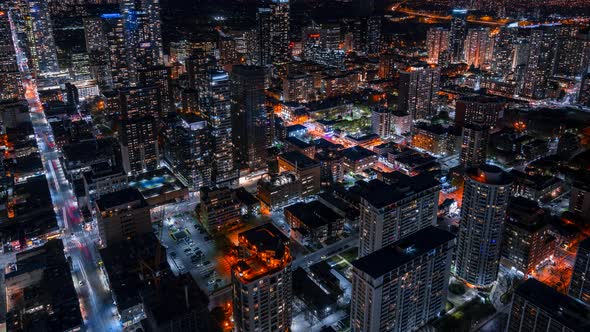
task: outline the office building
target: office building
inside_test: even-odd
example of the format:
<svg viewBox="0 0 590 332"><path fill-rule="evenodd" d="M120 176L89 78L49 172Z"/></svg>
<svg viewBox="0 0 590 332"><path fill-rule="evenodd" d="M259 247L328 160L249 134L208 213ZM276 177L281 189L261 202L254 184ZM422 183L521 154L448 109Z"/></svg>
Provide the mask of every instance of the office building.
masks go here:
<svg viewBox="0 0 590 332"><path fill-rule="evenodd" d="M449 29L439 28L432 28L428 30L427 35L426 43L428 55L428 64L440 64L439 62L442 54L448 49L449 45Z"/></svg>
<svg viewBox="0 0 590 332"><path fill-rule="evenodd" d="M140 235L152 232L150 212L150 207L141 194L138 189L127 188L116 192L105 194L96 200L95 207L97 214L97 220L101 242L103 247L124 241Z"/></svg>
<svg viewBox="0 0 590 332"><path fill-rule="evenodd" d="M159 152L157 132L157 124L156 119L150 116L136 116L132 118L122 120L120 128L121 136L121 147L123 158L123 165L126 172L135 174L147 171L156 170L159 166Z"/></svg>
<svg viewBox="0 0 590 332"><path fill-rule="evenodd" d="M560 293L549 286L533 278L529 278L523 283L517 287L514 293L508 324L506 331L511 332L548 331L562 331L581 332L590 330L590 308L572 298Z"/></svg>
<svg viewBox="0 0 590 332"><path fill-rule="evenodd" d="M462 139L460 157L460 165L466 169L479 166L486 163L487 149L489 142L489 131L488 127L477 125L467 125L463 128L462 135Z"/></svg>
<svg viewBox="0 0 590 332"><path fill-rule="evenodd" d="M568 295L585 303L590 305L590 238L587 238L580 242L577 251L573 271L568 290Z"/></svg>
<svg viewBox="0 0 590 332"><path fill-rule="evenodd" d="M190 191L197 191L202 187L211 185L211 164L212 153L210 143L209 129L205 120L193 114L173 114L168 117L166 121L166 126L162 133L163 154L163 158L175 175L188 187Z"/></svg>
<svg viewBox="0 0 590 332"><path fill-rule="evenodd" d="M234 165L234 148L232 142L231 107L231 103L230 82L228 73L224 71L209 71L200 83L199 100L199 108L201 112L201 116L206 120L211 134L213 155L212 184L220 186L232 185L238 181L238 170Z"/></svg>
<svg viewBox="0 0 590 332"><path fill-rule="evenodd" d="M463 61L464 49L464 45L467 34L467 17L468 11L464 9L454 9L452 12L452 16L450 29L449 34L449 41L450 61L457 63Z"/></svg>
<svg viewBox="0 0 590 332"><path fill-rule="evenodd" d="M270 142L270 117L269 111L265 105L265 96L264 92L265 76L265 68L259 67L238 65L233 67L230 77L231 81L231 94L233 127L232 131L234 144L237 154L237 160L241 165L247 166L252 172L266 167L266 162L267 154L266 150Z"/></svg>
<svg viewBox="0 0 590 332"><path fill-rule="evenodd" d="M152 86L133 87L123 88L118 90L120 100L119 105L120 109L119 114L125 119L129 119L138 116L152 116L156 121L160 121L164 115L162 111L161 96L162 88L157 85L150 85Z"/></svg>
<svg viewBox="0 0 590 332"><path fill-rule="evenodd" d="M450 233L431 225L400 240L394 242L353 262L351 306L351 332L369 332L392 331L401 332L417 330L438 316L445 308L451 261L456 238Z"/></svg>
<svg viewBox="0 0 590 332"><path fill-rule="evenodd" d="M555 246L554 240L549 231L548 216L546 212L541 208L537 202L521 197L512 198L507 210L507 215L502 246L502 256L501 261L504 266L515 269L526 275L532 274L542 262L548 259L554 254Z"/></svg>
<svg viewBox="0 0 590 332"><path fill-rule="evenodd" d="M360 234L359 257L363 257L431 225L435 225L437 212L440 183L431 175L426 173L412 177L396 172L391 175L387 183L377 180L373 180L369 182L365 190L361 191L360 208Z"/></svg>
<svg viewBox="0 0 590 332"><path fill-rule="evenodd" d="M455 266L455 273L457 277L474 286L485 287L496 281L498 271L505 217L511 190L512 180L511 176L498 167L485 164L478 167L466 170L459 228Z"/></svg>
<svg viewBox="0 0 590 332"><path fill-rule="evenodd" d="M425 67L414 67L400 72L400 76L398 98L398 110L404 111L410 113L414 121L416 120L428 118L436 114L438 101L437 98L439 89L440 77L440 69L437 67Z"/></svg>
<svg viewBox="0 0 590 332"><path fill-rule="evenodd" d="M269 332L289 331L291 327L292 313L292 296L291 257L288 240L276 227L269 223L238 234L239 250L235 264L231 266L233 307L234 331L239 332L248 332L252 331Z"/></svg>

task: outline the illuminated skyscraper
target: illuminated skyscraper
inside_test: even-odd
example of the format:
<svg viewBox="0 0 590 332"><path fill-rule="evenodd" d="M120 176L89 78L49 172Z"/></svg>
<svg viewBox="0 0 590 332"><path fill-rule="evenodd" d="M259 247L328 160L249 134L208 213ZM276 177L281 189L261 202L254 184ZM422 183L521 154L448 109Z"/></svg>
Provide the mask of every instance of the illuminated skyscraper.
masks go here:
<svg viewBox="0 0 590 332"><path fill-rule="evenodd" d="M495 166L485 164L478 167L466 170L464 189L463 195L455 264L455 273L457 277L473 285L483 287L488 286L496 280L498 272L504 221L506 217L506 211L511 190L512 179L510 175L499 168Z"/></svg>
<svg viewBox="0 0 590 332"><path fill-rule="evenodd" d="M405 71L400 72L398 105L398 109L410 113L414 120L424 119L436 114L437 108L437 95L439 90L440 74L440 69L437 67L428 67L413 67Z"/></svg>
<svg viewBox="0 0 590 332"><path fill-rule="evenodd" d="M199 85L199 108L202 116L206 120L211 131L213 155L213 184L220 186L224 186L235 184L238 179L238 170L234 166L234 148L232 142L231 109L231 99L229 75L224 71L216 71L214 70L207 73Z"/></svg>
<svg viewBox="0 0 590 332"><path fill-rule="evenodd" d="M522 96L533 99L542 99L546 97L547 86L548 80L551 76L554 65L557 42L557 35L555 29L548 27L542 27L531 29L529 41L529 49L526 67L523 77L523 82L521 94Z"/></svg>
<svg viewBox="0 0 590 332"><path fill-rule="evenodd" d="M209 129L205 120L193 114L179 114L173 113L166 119L166 127L162 134L163 146L163 158L182 182L184 182L191 191L199 191L199 189L206 186L210 186L211 178L211 154L209 134Z"/></svg>
<svg viewBox="0 0 590 332"><path fill-rule="evenodd" d="M490 32L489 28L476 28L474 29L469 29L467 35L464 46L464 59L469 66L473 65L476 69L488 64L491 55L488 53L491 49L492 40L490 38Z"/></svg>
<svg viewBox="0 0 590 332"><path fill-rule="evenodd" d="M28 28L27 32L29 52L31 59L33 69L40 74L54 72L59 70L57 58L57 53L53 35L53 29L47 0L28 0L28 15L25 19Z"/></svg>
<svg viewBox="0 0 590 332"><path fill-rule="evenodd" d="M291 266L292 258L290 254L288 239L271 223L269 223L238 234L239 245L237 261L231 268L233 295L233 304L234 332L279 332L290 331L292 316L292 277Z"/></svg>
<svg viewBox="0 0 590 332"><path fill-rule="evenodd" d="M254 52L254 63L261 66L265 66L271 63L271 53L270 34L272 14L272 10L269 8L259 8L256 15L256 27L255 40L256 48Z"/></svg>
<svg viewBox="0 0 590 332"><path fill-rule="evenodd" d="M499 31L494 38L494 43L493 54L491 63L493 72L505 79L511 71L514 55L514 44L516 37L516 29L503 27Z"/></svg>
<svg viewBox="0 0 590 332"><path fill-rule="evenodd" d="M461 152L460 157L460 163L465 169L479 166L486 163L487 149L489 141L489 127L471 124L473 125L467 125L463 128Z"/></svg>
<svg viewBox="0 0 590 332"><path fill-rule="evenodd" d="M587 107L590 107L590 74L586 72L582 77L580 88L578 95L578 103Z"/></svg>
<svg viewBox="0 0 590 332"><path fill-rule="evenodd" d="M451 60L454 62L461 62L463 59L464 48L464 44L467 33L467 10L463 9L454 9L452 12L452 17L450 30L449 35L449 47L451 55Z"/></svg>
<svg viewBox="0 0 590 332"><path fill-rule="evenodd" d="M120 126L121 138L121 148L123 156L123 163L125 171L135 174L157 169L159 165L159 155L157 135L157 124L156 119L148 115L144 116L137 115L131 118L123 119Z"/></svg>
<svg viewBox="0 0 590 332"><path fill-rule="evenodd" d="M138 72L138 82L140 87L156 86L158 88L161 100L161 114L164 115L175 110L172 93L171 80L171 68L166 66L155 66L144 69L140 69Z"/></svg>
<svg viewBox="0 0 590 332"><path fill-rule="evenodd" d="M264 83L265 81L265 71L264 67L246 66L239 65L233 67L231 75L231 85L232 117L234 121L232 131L233 132L234 144L238 153L237 159L240 164L248 167L252 171L260 169L266 166L267 147L269 142L270 121L268 111L265 105Z"/></svg>
<svg viewBox="0 0 590 332"><path fill-rule="evenodd" d="M130 81L129 74L129 69L126 50L124 20L121 14L116 13L114 14L104 14L100 16L103 22L104 32L107 41L109 54L109 60L112 83L112 88L121 88L129 86Z"/></svg>
<svg viewBox="0 0 590 332"><path fill-rule="evenodd" d="M449 45L449 29L440 28L432 28L427 31L427 37L428 63L433 64L439 64L439 59L442 53L448 49Z"/></svg>
<svg viewBox="0 0 590 332"><path fill-rule="evenodd" d="M287 62L290 58L289 44L290 40L289 38L290 18L290 5L289 0L272 0L270 4L271 13L270 30L270 53L273 63L280 63Z"/></svg>
<svg viewBox="0 0 590 332"><path fill-rule="evenodd" d="M12 37L10 18L10 14L5 6L0 6L0 100L18 99L23 97L24 94L21 77L17 63L16 53Z"/></svg>

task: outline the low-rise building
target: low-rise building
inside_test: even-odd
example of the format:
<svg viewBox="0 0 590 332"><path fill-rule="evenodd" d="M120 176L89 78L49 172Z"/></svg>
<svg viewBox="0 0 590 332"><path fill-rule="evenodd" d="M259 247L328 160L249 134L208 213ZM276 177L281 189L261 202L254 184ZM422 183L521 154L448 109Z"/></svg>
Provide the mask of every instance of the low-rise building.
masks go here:
<svg viewBox="0 0 590 332"><path fill-rule="evenodd" d="M320 174L321 176L320 164L316 161L297 151L292 151L281 154L277 157L280 172L293 172L299 181L301 190L300 193L301 197L305 197L319 193L320 189L321 179Z"/></svg>
<svg viewBox="0 0 590 332"><path fill-rule="evenodd" d="M202 187L200 191L200 202L198 212L199 220L204 227L211 232L217 232L237 225L241 220L241 203L234 197L231 189L226 187L222 188L216 188Z"/></svg>
<svg viewBox="0 0 590 332"><path fill-rule="evenodd" d="M512 194L515 196L521 196L532 200L545 202L550 201L562 194L565 190L563 181L557 177L538 174L528 174L514 169L510 171L514 178L514 183L512 189Z"/></svg>
<svg viewBox="0 0 590 332"><path fill-rule="evenodd" d="M265 177L258 181L257 186L257 196L260 201L260 207L262 212L268 212L281 207L288 205L290 201L300 197L301 183L295 174L290 172L284 172L274 176Z"/></svg>
<svg viewBox="0 0 590 332"><path fill-rule="evenodd" d="M349 173L356 174L369 169L373 168L376 164L378 160L378 156L373 152L361 146L354 146L341 151L343 158L343 162L342 164L344 173Z"/></svg>
<svg viewBox="0 0 590 332"><path fill-rule="evenodd" d="M291 236L297 241L304 244L316 244L323 243L330 239L336 238L342 234L344 227L344 218L324 204L317 200L307 203L297 203L289 206L284 209L285 219L290 226L291 232Z"/></svg>

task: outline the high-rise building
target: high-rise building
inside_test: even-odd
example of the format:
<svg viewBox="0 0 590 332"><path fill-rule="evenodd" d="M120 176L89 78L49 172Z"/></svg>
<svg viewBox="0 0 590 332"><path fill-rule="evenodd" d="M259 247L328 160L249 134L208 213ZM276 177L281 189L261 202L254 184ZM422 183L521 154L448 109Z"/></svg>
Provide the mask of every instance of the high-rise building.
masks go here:
<svg viewBox="0 0 590 332"><path fill-rule="evenodd" d="M271 11L270 26L270 55L273 63L282 63L287 62L290 58L289 44L290 40L289 38L290 22L290 0L272 0L269 6Z"/></svg>
<svg viewBox="0 0 590 332"><path fill-rule="evenodd" d="M119 94L120 115L124 118L131 118L135 116L146 116L148 115L152 117L157 121L161 120L163 116L161 106L161 96L160 94L161 90L159 86L153 85L152 86L136 87L130 87L117 90Z"/></svg>
<svg viewBox="0 0 590 332"><path fill-rule="evenodd" d="M569 32L567 28L563 28L558 38L557 43L555 66L553 74L557 76L572 78L578 77L587 72L590 61L590 34L578 34L575 28L573 32Z"/></svg>
<svg viewBox="0 0 590 332"><path fill-rule="evenodd" d="M436 317L445 308L452 255L455 244L455 237L450 233L433 226L429 226L353 262L351 306L351 332L369 332L390 331L403 332L416 330Z"/></svg>
<svg viewBox="0 0 590 332"><path fill-rule="evenodd" d="M213 160L212 183L219 186L225 185L226 186L236 183L238 179L238 169L235 168L234 161L234 148L232 142L231 105L230 80L227 71L209 71L199 85L199 108L202 116L207 122L211 133L212 141Z"/></svg>
<svg viewBox="0 0 590 332"><path fill-rule="evenodd" d="M269 223L238 234L239 252L236 263L231 267L233 294L233 305L234 331L239 332L269 332L290 331L292 316L292 278L291 266L292 258L288 244L288 240L276 227Z"/></svg>
<svg viewBox="0 0 590 332"><path fill-rule="evenodd" d="M474 66L476 69L488 64L491 56L490 52L492 40L490 38L490 28L474 28L468 30L464 46L464 59L469 66Z"/></svg>
<svg viewBox="0 0 590 332"><path fill-rule="evenodd" d="M398 110L406 111L412 115L413 120L424 119L436 114L438 101L437 101L440 79L440 69L437 67L411 67L410 69L400 72L399 91L398 96Z"/></svg>
<svg viewBox="0 0 590 332"><path fill-rule="evenodd" d="M55 72L59 70L56 47L53 34L52 22L49 11L48 0L27 0L28 8L28 14L25 18L26 22L29 53L33 69L40 74Z"/></svg>
<svg viewBox="0 0 590 332"><path fill-rule="evenodd" d="M427 42L428 60L428 64L439 64L439 59L442 53L448 49L449 45L449 29L439 28L432 28L428 30L426 44Z"/></svg>
<svg viewBox="0 0 590 332"><path fill-rule="evenodd" d="M463 128L462 137L462 141L460 157L460 165L466 169L479 166L486 163L487 149L489 141L489 128L485 126L472 124L474 125L467 125Z"/></svg>
<svg viewBox="0 0 590 332"><path fill-rule="evenodd" d="M0 100L21 99L24 95L22 80L17 63L16 52L12 37L12 32L10 20L10 13L5 6L0 6Z"/></svg>
<svg viewBox="0 0 590 332"><path fill-rule="evenodd" d="M162 134L163 150L163 158L177 177L188 187L190 191L197 191L202 187L211 185L211 153L209 129L205 120L193 114L178 114L174 113L166 119L166 127Z"/></svg>
<svg viewBox="0 0 590 332"><path fill-rule="evenodd" d="M554 254L554 242L552 237L549 233L548 217L544 209L541 208L537 202L523 197L514 197L511 200L507 209L507 215L502 246L502 264L507 267L516 269L525 275L529 275L538 268L537 266Z"/></svg>
<svg viewBox="0 0 590 332"><path fill-rule="evenodd" d="M159 165L159 154L157 134L157 122L155 118L149 115L142 116L138 115L128 118L124 118L121 122L120 130L121 134L121 148L123 156L123 163L125 171L136 174L157 169Z"/></svg>
<svg viewBox="0 0 590 332"><path fill-rule="evenodd" d="M455 273L457 277L472 285L479 286L488 286L496 280L499 264L503 228L508 202L510 196L512 180L511 176L498 167L485 164L478 167L466 170L461 212L455 266Z"/></svg>
<svg viewBox="0 0 590 332"><path fill-rule="evenodd" d="M494 45L491 66L492 71L504 79L509 75L512 69L514 54L514 45L516 37L516 29L503 27L499 31L494 38Z"/></svg>
<svg viewBox="0 0 590 332"><path fill-rule="evenodd" d="M569 205L569 211L580 218L587 220L590 220L590 183L586 177L582 176L579 178L575 178L571 186L571 189Z"/></svg>
<svg viewBox="0 0 590 332"><path fill-rule="evenodd" d="M526 67L524 73L522 80L522 89L520 94L525 97L532 99L542 99L546 97L548 79L550 78L554 67L557 42L557 32L549 26L531 29L529 40L529 49Z"/></svg>
<svg viewBox="0 0 590 332"><path fill-rule="evenodd" d="M568 290L568 295L590 305L590 238L587 238L580 242L577 250L575 263L574 266L573 271Z"/></svg>
<svg viewBox="0 0 590 332"><path fill-rule="evenodd" d="M589 107L590 107L590 73L585 73L582 77L580 88L578 95L578 103L584 106Z"/></svg>
<svg viewBox="0 0 590 332"><path fill-rule="evenodd" d="M272 12L271 8L258 8L256 16L256 27L255 40L256 48L253 53L255 58L253 62L261 66L265 66L272 63L271 55L270 32L271 28Z"/></svg>
<svg viewBox="0 0 590 332"><path fill-rule="evenodd" d="M467 15L468 11L464 9L454 9L452 12L452 16L450 29L449 36L449 46L451 61L454 62L462 62L463 60L465 39L467 34Z"/></svg>
<svg viewBox="0 0 590 332"><path fill-rule="evenodd" d="M237 159L240 164L247 166L252 171L260 169L265 167L267 154L266 150L269 145L270 125L270 117L265 102L264 85L265 87L265 68L258 66L247 66L239 65L233 67L231 75L231 90L232 112L234 123L232 130L234 145L238 154Z"/></svg>
<svg viewBox="0 0 590 332"><path fill-rule="evenodd" d="M105 14L101 15L101 20L103 21L104 33L105 34L108 46L109 62L110 67L112 84L111 88L123 88L130 85L130 79L126 48L124 20L121 14L117 13Z"/></svg>
<svg viewBox="0 0 590 332"><path fill-rule="evenodd" d="M360 206L360 234L359 257L365 256L431 225L435 225L437 212L440 184L432 175L425 173L412 177L396 172L390 178L389 184L378 180L373 180L369 182L366 189L361 193Z"/></svg>
<svg viewBox="0 0 590 332"><path fill-rule="evenodd" d="M498 97L482 95L477 95L473 96L467 96L459 98L456 103L455 123L460 126L471 125L469 124L482 125L491 128L498 126L504 115L504 111L506 107L506 101L503 99Z"/></svg>
<svg viewBox="0 0 590 332"><path fill-rule="evenodd" d="M130 79L131 83L137 83L138 79L137 75L137 71L147 69L154 66L159 66L163 65L163 50L159 0L124 0L120 2L120 10L125 26L124 32L127 61L129 69Z"/></svg>
<svg viewBox="0 0 590 332"><path fill-rule="evenodd" d="M95 202L97 214L97 219L100 237L103 246L107 246L112 244L121 242L142 234L152 233L150 207L141 194L138 189L127 188L116 192L104 194Z"/></svg>
<svg viewBox="0 0 590 332"><path fill-rule="evenodd" d="M138 70L138 85L141 87L147 87L156 86L159 90L161 101L161 113L163 117L167 113L175 110L171 84L171 67L163 66L153 66L146 69L142 69Z"/></svg>
<svg viewBox="0 0 590 332"><path fill-rule="evenodd" d="M391 133L391 110L385 108L381 108L377 107L372 110L371 120L372 132L378 135L384 139L390 137Z"/></svg>
<svg viewBox="0 0 590 332"><path fill-rule="evenodd" d="M517 287L514 293L508 324L506 332L554 331L562 331L581 332L590 330L590 307L567 296L559 292L547 285L533 278L529 278L523 283Z"/></svg>
<svg viewBox="0 0 590 332"><path fill-rule="evenodd" d="M382 32L381 34L382 27L381 16L368 16L359 18L354 22L353 29L353 48L355 52L368 55L378 55L381 51L382 45Z"/></svg>

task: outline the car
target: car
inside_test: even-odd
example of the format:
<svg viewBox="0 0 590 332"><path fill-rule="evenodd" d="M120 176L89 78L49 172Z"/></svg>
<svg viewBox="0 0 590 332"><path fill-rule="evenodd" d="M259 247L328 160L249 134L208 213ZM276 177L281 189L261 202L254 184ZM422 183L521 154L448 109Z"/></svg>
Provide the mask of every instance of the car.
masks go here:
<svg viewBox="0 0 590 332"><path fill-rule="evenodd" d="M211 279L209 280L208 281L208 285L212 285L215 284L215 280Z"/></svg>
<svg viewBox="0 0 590 332"><path fill-rule="evenodd" d="M177 256L176 252L171 252L170 255L173 259L174 258Z"/></svg>
<svg viewBox="0 0 590 332"><path fill-rule="evenodd" d="M193 249L189 248L185 248L184 251L186 253L188 253Z"/></svg>
<svg viewBox="0 0 590 332"><path fill-rule="evenodd" d="M212 263L210 261L206 261L202 264L205 265L209 265Z"/></svg>

